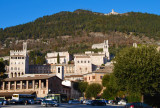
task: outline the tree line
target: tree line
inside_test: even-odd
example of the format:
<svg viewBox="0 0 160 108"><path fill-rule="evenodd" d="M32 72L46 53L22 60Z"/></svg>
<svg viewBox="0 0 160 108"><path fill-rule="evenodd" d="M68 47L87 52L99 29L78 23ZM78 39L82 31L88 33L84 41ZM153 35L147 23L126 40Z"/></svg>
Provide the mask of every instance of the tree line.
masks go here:
<svg viewBox="0 0 160 108"><path fill-rule="evenodd" d="M90 32L98 32L107 33L111 31L117 31L129 34L132 32L135 35L141 36L144 35L150 37L150 38L159 39L160 35L160 24L159 19L160 21L160 16L152 14L142 13L130 12L125 14L115 15L111 15L105 16L107 15L100 14L85 10L77 10L73 12L62 12L48 16L45 16L41 18L39 18L32 22L2 29L0 29L0 40L3 41L7 38L26 39L51 38L55 38L58 36L62 36L69 35L74 37L83 35L83 32L89 33Z"/></svg>

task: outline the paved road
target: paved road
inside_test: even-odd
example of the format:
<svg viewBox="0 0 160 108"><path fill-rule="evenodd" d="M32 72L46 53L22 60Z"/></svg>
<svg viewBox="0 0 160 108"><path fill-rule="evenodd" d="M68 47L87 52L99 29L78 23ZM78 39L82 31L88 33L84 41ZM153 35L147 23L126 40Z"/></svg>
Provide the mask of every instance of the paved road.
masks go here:
<svg viewBox="0 0 160 108"><path fill-rule="evenodd" d="M63 104L59 104L61 105L57 108L85 108L83 107L89 108L93 108L91 107L98 108L124 108L124 106L115 106L117 105L113 106L112 105L102 106L97 106L83 105L82 104L78 105L73 105ZM6 105L4 106L0 106L0 108L46 108L41 106L42 105ZM46 107L49 108L54 108L52 107Z"/></svg>

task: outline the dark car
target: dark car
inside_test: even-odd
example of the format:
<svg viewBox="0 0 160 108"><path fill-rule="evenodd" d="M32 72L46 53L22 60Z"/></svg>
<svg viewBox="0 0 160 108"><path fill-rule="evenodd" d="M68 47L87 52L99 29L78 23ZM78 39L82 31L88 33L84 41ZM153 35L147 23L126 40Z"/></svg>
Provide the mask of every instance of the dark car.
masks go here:
<svg viewBox="0 0 160 108"><path fill-rule="evenodd" d="M20 102L16 100L11 100L10 99L9 104L19 104Z"/></svg>
<svg viewBox="0 0 160 108"><path fill-rule="evenodd" d="M152 107L146 104L139 102L135 102L133 103L129 103L125 105L125 108L152 108Z"/></svg>
<svg viewBox="0 0 160 108"><path fill-rule="evenodd" d="M92 100L91 105L96 106L94 105L99 106L105 106L107 104L102 100Z"/></svg>
<svg viewBox="0 0 160 108"><path fill-rule="evenodd" d="M56 107L60 105L59 104L50 100L44 100L41 102L41 106L45 106L45 107L50 106L54 107L52 106Z"/></svg>
<svg viewBox="0 0 160 108"><path fill-rule="evenodd" d="M41 104L41 101L43 100L35 100L35 102L33 103L37 104Z"/></svg>
<svg viewBox="0 0 160 108"><path fill-rule="evenodd" d="M10 103L6 100L0 100L0 105L8 105Z"/></svg>
<svg viewBox="0 0 160 108"><path fill-rule="evenodd" d="M69 99L68 104L80 104L81 102L77 100L70 100Z"/></svg>

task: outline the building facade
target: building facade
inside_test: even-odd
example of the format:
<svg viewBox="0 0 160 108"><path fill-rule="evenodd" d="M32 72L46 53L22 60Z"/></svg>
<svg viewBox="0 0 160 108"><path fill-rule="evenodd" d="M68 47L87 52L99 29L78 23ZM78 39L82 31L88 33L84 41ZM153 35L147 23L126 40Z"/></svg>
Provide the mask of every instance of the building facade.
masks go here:
<svg viewBox="0 0 160 108"><path fill-rule="evenodd" d="M47 96L47 95L50 90L50 93L55 94L64 94L69 93L67 94L69 97L70 93L70 91L69 89L66 93L66 89L64 92L64 86L62 84L62 80L56 76L44 75L36 75L32 77L30 77L32 76L28 77L7 78L3 81L0 84L0 92L1 96L2 94L7 92L8 93L12 95L12 94L17 93L25 94L29 92L31 93L36 92L34 93L38 96L36 97L43 97Z"/></svg>
<svg viewBox="0 0 160 108"><path fill-rule="evenodd" d="M55 52L51 53L47 53L46 58L46 63L49 64L57 64L57 57L59 54L59 61L60 63L59 64L63 64L68 64L68 63L71 59L71 57L69 53L67 52Z"/></svg>
<svg viewBox="0 0 160 108"><path fill-rule="evenodd" d="M9 78L18 77L19 77L25 74L29 73L29 58L27 52L27 43L25 42L23 42L23 50L12 50L10 51L10 55L9 70Z"/></svg>

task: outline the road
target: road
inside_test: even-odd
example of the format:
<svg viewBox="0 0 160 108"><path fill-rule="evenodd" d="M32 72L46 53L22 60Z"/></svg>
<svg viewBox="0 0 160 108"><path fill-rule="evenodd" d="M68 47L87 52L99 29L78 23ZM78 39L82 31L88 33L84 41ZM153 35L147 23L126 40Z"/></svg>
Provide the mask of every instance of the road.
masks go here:
<svg viewBox="0 0 160 108"><path fill-rule="evenodd" d="M87 108L93 108L91 107L98 108L124 108L124 106L112 105L102 106L98 106L84 105L83 104L77 105L73 105L63 104L59 104L61 105L57 108L82 108L86 107ZM6 105L4 106L0 106L0 108L46 108L41 106L42 105ZM49 108L54 108L52 107L46 107Z"/></svg>

